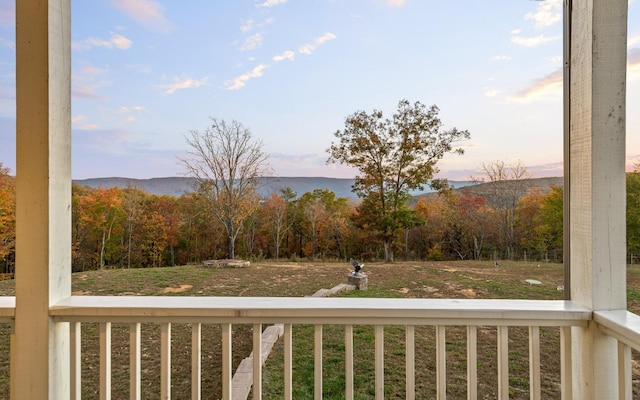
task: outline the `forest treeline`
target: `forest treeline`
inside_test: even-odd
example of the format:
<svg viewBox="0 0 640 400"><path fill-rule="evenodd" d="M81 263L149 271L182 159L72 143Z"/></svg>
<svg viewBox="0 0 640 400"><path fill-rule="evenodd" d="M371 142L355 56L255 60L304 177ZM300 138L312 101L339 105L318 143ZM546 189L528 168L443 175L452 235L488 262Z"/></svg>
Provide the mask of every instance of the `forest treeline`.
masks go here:
<svg viewBox="0 0 640 400"><path fill-rule="evenodd" d="M414 227L399 229L393 244L398 259L417 260L446 260L461 259L562 261L563 223L562 218L563 188L556 185L544 192L537 188L527 188L520 179L453 191L445 187L436 193L416 199L410 206L419 218ZM194 192L178 197L152 195L134 188L91 189L83 186L72 185L72 249L73 271L80 271L107 268L141 268L180 265L225 257L227 249L225 231L211 210L212 205L204 195ZM384 259L382 243L359 212L360 204L345 198L338 198L329 190L317 190L299 195L287 189L260 200L260 206L243 224L237 245L237 256L246 259L279 258L321 260L345 260L352 257L366 261ZM0 271L13 272L15 261L15 182L6 169L0 168ZM627 246L629 254L640 254L640 172L632 172L627 176Z"/></svg>

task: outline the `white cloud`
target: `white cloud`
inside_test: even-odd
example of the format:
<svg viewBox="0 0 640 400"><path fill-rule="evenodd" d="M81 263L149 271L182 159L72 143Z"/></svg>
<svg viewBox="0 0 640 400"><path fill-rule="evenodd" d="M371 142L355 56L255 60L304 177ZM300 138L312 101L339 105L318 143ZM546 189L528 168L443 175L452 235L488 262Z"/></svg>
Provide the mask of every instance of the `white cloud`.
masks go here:
<svg viewBox="0 0 640 400"><path fill-rule="evenodd" d="M563 56L561 55L557 55L559 56L550 57L549 60L552 64L563 64L564 60Z"/></svg>
<svg viewBox="0 0 640 400"><path fill-rule="evenodd" d="M535 81L532 84L520 91L510 98L511 100L520 101L524 101L540 99L546 99L550 98L557 99L562 99L563 75L563 69L561 68Z"/></svg>
<svg viewBox="0 0 640 400"><path fill-rule="evenodd" d="M100 39L98 38L90 37L79 43L75 41L72 45L73 50L88 50L94 47L102 47L110 49L116 48L125 50L132 46L133 43L134 42L122 35L116 33L112 33L112 36L107 40Z"/></svg>
<svg viewBox="0 0 640 400"><path fill-rule="evenodd" d="M154 31L164 33L170 32L173 28L172 24L163 14L162 5L156 1L152 0L137 0L133 1L129 0L111 0L110 3L116 8L138 23Z"/></svg>
<svg viewBox="0 0 640 400"><path fill-rule="evenodd" d="M288 50L281 54L273 57L273 61L278 62L282 61L287 60L293 61L295 57L295 52Z"/></svg>
<svg viewBox="0 0 640 400"><path fill-rule="evenodd" d="M511 58L510 56L502 55L497 55L499 56L494 56L489 59L492 61L501 61L510 60Z"/></svg>
<svg viewBox="0 0 640 400"><path fill-rule="evenodd" d="M255 29L256 28L263 28L268 25L272 23L275 19L273 17L269 17L263 21L258 23L253 19L249 19L244 22L240 27L240 29L243 33L247 33Z"/></svg>
<svg viewBox="0 0 640 400"><path fill-rule="evenodd" d="M287 0L265 0L265 1L257 5L260 7L267 7L267 8L276 6L282 4L286 3Z"/></svg>
<svg viewBox="0 0 640 400"><path fill-rule="evenodd" d="M261 34L260 33L256 33L256 34L250 36L246 38L243 44L240 48L241 51L250 50L260 47L262 44L263 39Z"/></svg>
<svg viewBox="0 0 640 400"><path fill-rule="evenodd" d="M640 44L640 35L635 35L633 36L629 36L627 40L627 45L628 47L632 47L636 45Z"/></svg>
<svg viewBox="0 0 640 400"><path fill-rule="evenodd" d="M127 69L131 69L139 73L145 73L143 74L149 73L153 70L152 69L150 65L140 64L129 64L125 66Z"/></svg>
<svg viewBox="0 0 640 400"><path fill-rule="evenodd" d="M487 97L491 97L490 98L498 96L498 95L502 93L500 92L502 91L493 89L491 90L487 90L484 95Z"/></svg>
<svg viewBox="0 0 640 400"><path fill-rule="evenodd" d="M135 106L128 107L126 106L122 106L118 108L118 112L122 114L128 113L134 111L143 111L145 107L137 105Z"/></svg>
<svg viewBox="0 0 640 400"><path fill-rule="evenodd" d="M95 100L107 100L108 97L100 95L96 93L96 88L102 85L82 83L82 79L76 79L72 86L72 96L76 98L81 98Z"/></svg>
<svg viewBox="0 0 640 400"><path fill-rule="evenodd" d="M240 30L245 33L250 31L253 29L254 21L253 19L248 19L244 24L240 26Z"/></svg>
<svg viewBox="0 0 640 400"><path fill-rule="evenodd" d="M260 64L252 69L252 70L232 79L225 82L225 88L229 90L237 90L245 86L246 82L250 79L259 77L263 76L264 70L269 66L265 64Z"/></svg>
<svg viewBox="0 0 640 400"><path fill-rule="evenodd" d="M71 120L72 124L73 124L75 129L84 130L95 130L99 128L97 124L93 123L82 123L84 122L86 118L84 115L80 114L79 115L73 116Z"/></svg>
<svg viewBox="0 0 640 400"><path fill-rule="evenodd" d="M634 81L640 78L640 48L636 48L629 50L627 60L627 79L630 81Z"/></svg>
<svg viewBox="0 0 640 400"><path fill-rule="evenodd" d="M527 47L534 47L539 46L545 43L561 39L561 36L550 37L543 35L539 35L535 37L531 37L513 36L511 39L512 42L519 45Z"/></svg>
<svg viewBox="0 0 640 400"><path fill-rule="evenodd" d="M131 40L119 34L114 34L111 38L111 42L112 42L114 46L120 49L128 49L133 43Z"/></svg>
<svg viewBox="0 0 640 400"><path fill-rule="evenodd" d="M540 1L537 6L537 10L526 14L525 19L533 21L536 29L542 29L556 24L562 21L562 9L563 7L562 0L548 0L544 1Z"/></svg>
<svg viewBox="0 0 640 400"><path fill-rule="evenodd" d="M330 32L328 32L315 39L315 41L311 43L305 44L299 47L298 51L302 54L310 54L320 45L330 40L336 39L337 37L336 35Z"/></svg>
<svg viewBox="0 0 640 400"><path fill-rule="evenodd" d="M73 124L78 123L84 120L85 118L85 116L81 114L75 116L73 116L71 120L71 121Z"/></svg>
<svg viewBox="0 0 640 400"><path fill-rule="evenodd" d="M391 7L401 7L405 5L406 4L406 0L386 0L387 5Z"/></svg>
<svg viewBox="0 0 640 400"><path fill-rule="evenodd" d="M95 130L99 129L99 126L97 124L93 123L89 123L87 124L86 124L78 126L77 127L76 129L81 130Z"/></svg>
<svg viewBox="0 0 640 400"><path fill-rule="evenodd" d="M191 78L183 78L175 77L173 83L167 84L162 84L158 86L163 90L165 94L170 95L179 90L191 88L196 88L201 86L205 84L208 79L207 77L199 80Z"/></svg>
<svg viewBox="0 0 640 400"><path fill-rule="evenodd" d="M88 75L101 75L107 72L105 71L107 70L91 65L86 65L82 67L81 68L81 72Z"/></svg>
<svg viewBox="0 0 640 400"><path fill-rule="evenodd" d="M9 40L3 37L0 37L0 47L6 47L10 49L15 49L15 43L13 40Z"/></svg>

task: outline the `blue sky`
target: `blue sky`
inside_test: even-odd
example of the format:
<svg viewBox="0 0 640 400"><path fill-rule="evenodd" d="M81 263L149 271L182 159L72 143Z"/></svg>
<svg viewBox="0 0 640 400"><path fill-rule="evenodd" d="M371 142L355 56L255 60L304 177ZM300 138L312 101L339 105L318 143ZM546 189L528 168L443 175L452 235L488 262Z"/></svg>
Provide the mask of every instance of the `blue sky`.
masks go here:
<svg viewBox="0 0 640 400"><path fill-rule="evenodd" d="M354 170L326 163L334 131L344 128L344 118L357 111L378 109L391 116L400 99L438 105L444 127L470 130L464 156L448 155L440 162L440 176L462 180L477 174L481 164L498 160L524 163L537 177L562 175L562 0L532 1L528 0L456 1L414 0L192 0L186 1L142 0L76 0L72 2L72 61L73 177L77 179L114 176L137 178L180 176L186 173L177 160L187 147L183 136L193 130L205 130L210 117L239 121L261 141L277 176L354 177ZM15 43L14 0L0 0L0 161L15 173ZM640 112L640 66L640 0L629 2L627 155L631 164L640 161Z"/></svg>

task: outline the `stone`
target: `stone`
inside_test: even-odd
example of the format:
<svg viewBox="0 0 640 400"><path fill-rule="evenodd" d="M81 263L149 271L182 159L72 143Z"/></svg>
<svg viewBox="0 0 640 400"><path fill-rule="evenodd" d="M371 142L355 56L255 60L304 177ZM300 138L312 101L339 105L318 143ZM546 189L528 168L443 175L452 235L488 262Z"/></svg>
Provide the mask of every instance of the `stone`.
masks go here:
<svg viewBox="0 0 640 400"><path fill-rule="evenodd" d="M348 275L348 284L351 285L355 286L357 290L367 290L368 288L368 277L367 275L359 274L357 275L352 274Z"/></svg>

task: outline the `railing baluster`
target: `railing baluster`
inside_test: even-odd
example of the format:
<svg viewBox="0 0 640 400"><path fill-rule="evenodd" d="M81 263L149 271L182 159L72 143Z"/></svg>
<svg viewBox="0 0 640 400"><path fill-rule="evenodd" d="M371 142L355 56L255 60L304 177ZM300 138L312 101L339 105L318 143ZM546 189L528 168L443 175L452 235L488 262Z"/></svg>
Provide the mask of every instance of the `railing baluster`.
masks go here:
<svg viewBox="0 0 640 400"><path fill-rule="evenodd" d="M407 325L405 329L406 365L406 400L415 400L415 325Z"/></svg>
<svg viewBox="0 0 640 400"><path fill-rule="evenodd" d="M354 369L353 359L354 355L353 340L353 325L345 325L345 400L353 400L354 394Z"/></svg>
<svg viewBox="0 0 640 400"><path fill-rule="evenodd" d="M130 329L129 335L130 359L130 400L141 400L141 323L131 323L129 327Z"/></svg>
<svg viewBox="0 0 640 400"><path fill-rule="evenodd" d="M560 327L560 342L561 364L561 399L564 400L573 399L573 394L572 385L573 381L572 376L572 355L571 332L571 327Z"/></svg>
<svg viewBox="0 0 640 400"><path fill-rule="evenodd" d="M284 324L284 388L285 400L292 400L292 324Z"/></svg>
<svg viewBox="0 0 640 400"><path fill-rule="evenodd" d="M253 327L253 400L260 400L262 392L262 324L254 324Z"/></svg>
<svg viewBox="0 0 640 400"><path fill-rule="evenodd" d="M541 400L541 387L540 364L540 328L536 326L529 326L529 350L530 384L530 398L533 400Z"/></svg>
<svg viewBox="0 0 640 400"><path fill-rule="evenodd" d="M70 363L71 372L70 376L71 382L71 400L80 400L81 398L81 344L81 322L72 322L70 325Z"/></svg>
<svg viewBox="0 0 640 400"><path fill-rule="evenodd" d="M317 400L322 400L322 391L323 363L322 334L323 326L320 324L316 324L314 327L314 398Z"/></svg>
<svg viewBox="0 0 640 400"><path fill-rule="evenodd" d="M508 356L508 326L497 326L497 340L498 374L498 400L508 400L509 396L509 378L508 373L509 369Z"/></svg>
<svg viewBox="0 0 640 400"><path fill-rule="evenodd" d="M192 323L192 356L191 369L192 367L191 376L191 396L192 400L201 400L201 327L202 327L200 323Z"/></svg>
<svg viewBox="0 0 640 400"><path fill-rule="evenodd" d="M376 400L384 400L384 325L376 325L375 328L375 396Z"/></svg>
<svg viewBox="0 0 640 400"><path fill-rule="evenodd" d="M436 372L437 376L436 380L437 394L437 398L440 400L446 399L446 337L445 326L438 325L436 328Z"/></svg>
<svg viewBox="0 0 640 400"><path fill-rule="evenodd" d="M99 323L100 351L100 400L111 400L111 323L109 322Z"/></svg>
<svg viewBox="0 0 640 400"><path fill-rule="evenodd" d="M630 400L633 398L632 387L632 372L631 365L632 361L631 356L631 347L621 342L618 342L618 378L619 396L619 400Z"/></svg>
<svg viewBox="0 0 640 400"><path fill-rule="evenodd" d="M221 325L222 337L222 375L223 399L232 399L232 329L232 324L226 323Z"/></svg>
<svg viewBox="0 0 640 400"><path fill-rule="evenodd" d="M467 326L467 400L477 400L478 393L477 392L477 326L471 326Z"/></svg>
<svg viewBox="0 0 640 400"><path fill-rule="evenodd" d="M171 323L162 323L161 326L161 381L161 400L169 400L171 397Z"/></svg>

